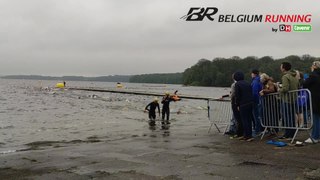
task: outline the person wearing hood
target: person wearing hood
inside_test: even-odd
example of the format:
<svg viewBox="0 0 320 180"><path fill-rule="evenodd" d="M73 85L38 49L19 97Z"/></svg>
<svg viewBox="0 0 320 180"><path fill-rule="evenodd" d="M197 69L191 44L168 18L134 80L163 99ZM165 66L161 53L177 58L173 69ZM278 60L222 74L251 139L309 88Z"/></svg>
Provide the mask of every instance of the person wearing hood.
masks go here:
<svg viewBox="0 0 320 180"><path fill-rule="evenodd" d="M236 82L235 87L235 103L239 112L240 112L240 118L242 123L243 131L243 137L239 139L243 139L247 141L251 141L253 140L252 135L252 117L253 119L252 113L253 97L252 92L252 88L250 84L244 80L244 74L241 72L235 72L233 77Z"/></svg>
<svg viewBox="0 0 320 180"><path fill-rule="evenodd" d="M304 142L309 143L318 143L320 139L320 91L320 61L314 61L311 67L312 72L303 84L303 87L309 89L311 93L312 107L313 115L312 113L313 119L313 125L312 129L311 138L308 139Z"/></svg>
<svg viewBox="0 0 320 180"><path fill-rule="evenodd" d="M299 85L299 81L296 77L296 71L292 70L291 69L291 64L288 62L282 62L280 66L280 69L283 75L281 79L282 85L282 86L279 91L281 96L282 102L281 106L282 108L282 114L283 124L288 127L295 127L295 111L294 113L295 105L295 101L289 101L293 98L290 98L288 94L287 94L289 91L298 90ZM293 138L294 135L296 130L294 129L285 129L285 133L284 134L280 139L285 139L289 138L289 139Z"/></svg>
<svg viewBox="0 0 320 180"><path fill-rule="evenodd" d="M251 82L253 97L253 109L254 125L255 135L259 135L260 134L262 130L261 121L261 113L260 97L259 93L262 89L262 84L260 81L259 70L255 69L253 69L251 73L252 80Z"/></svg>

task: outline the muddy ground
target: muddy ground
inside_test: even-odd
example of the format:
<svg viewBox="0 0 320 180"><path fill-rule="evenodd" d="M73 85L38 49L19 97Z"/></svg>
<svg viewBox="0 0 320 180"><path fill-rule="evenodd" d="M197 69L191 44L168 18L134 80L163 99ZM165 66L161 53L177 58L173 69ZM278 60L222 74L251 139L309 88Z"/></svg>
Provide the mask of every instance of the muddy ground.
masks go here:
<svg viewBox="0 0 320 180"><path fill-rule="evenodd" d="M163 129L158 123L155 129L149 129L147 123L143 131L114 137L103 137L93 136L84 140L64 141L48 141L30 143L27 148L18 152L0 155L0 179L108 179L186 179L304 179L320 179L320 144L297 146L288 143L288 146L282 147L266 144L268 137L262 140L256 139L252 142L241 141L219 133L214 128L209 134L206 126L186 130L176 128L174 123L168 128ZM307 133L303 132L298 135L298 141L307 138Z"/></svg>

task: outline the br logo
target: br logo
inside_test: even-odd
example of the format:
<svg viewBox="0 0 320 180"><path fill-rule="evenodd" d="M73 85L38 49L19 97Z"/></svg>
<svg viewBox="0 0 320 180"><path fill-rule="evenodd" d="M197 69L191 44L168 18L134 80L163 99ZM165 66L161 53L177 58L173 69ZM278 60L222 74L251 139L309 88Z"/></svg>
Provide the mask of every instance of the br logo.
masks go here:
<svg viewBox="0 0 320 180"><path fill-rule="evenodd" d="M187 21L202 21L206 16L209 20L213 21L214 20L213 16L218 12L218 8L214 7L201 8L199 7L191 7L187 15L182 16L180 19L185 19Z"/></svg>

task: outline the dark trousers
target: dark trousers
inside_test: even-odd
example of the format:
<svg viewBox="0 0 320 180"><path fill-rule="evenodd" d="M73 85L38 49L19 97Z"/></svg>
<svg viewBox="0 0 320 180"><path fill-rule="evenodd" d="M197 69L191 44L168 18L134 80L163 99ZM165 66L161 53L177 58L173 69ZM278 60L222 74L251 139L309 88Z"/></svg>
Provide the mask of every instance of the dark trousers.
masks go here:
<svg viewBox="0 0 320 180"><path fill-rule="evenodd" d="M243 127L243 136L246 138L251 138L252 136L252 123L253 119L252 110L252 104L246 104L248 105L244 105L240 106L240 114Z"/></svg>
<svg viewBox="0 0 320 180"><path fill-rule="evenodd" d="M253 117L254 122L253 120L254 125L253 125L255 132L256 133L257 133L261 132L263 128L262 129L261 120L261 105L256 103L254 103L253 106L253 115L254 119Z"/></svg>
<svg viewBox="0 0 320 180"><path fill-rule="evenodd" d="M162 120L164 120L165 119L165 115L166 116L166 120L169 121L170 111L170 109L168 108L163 108L162 111Z"/></svg>
<svg viewBox="0 0 320 180"><path fill-rule="evenodd" d="M283 126L288 127L295 127L295 117L294 104L283 102L281 108L282 106L282 111ZM294 129L285 129L285 132L284 137L291 138L294 136L296 130Z"/></svg>
<svg viewBox="0 0 320 180"><path fill-rule="evenodd" d="M243 128L241 118L240 113L237 108L236 104L232 104L232 109L234 117L236 121L236 133L238 137L243 136Z"/></svg>
<svg viewBox="0 0 320 180"><path fill-rule="evenodd" d="M149 110L149 119L151 120L155 120L156 119L156 115L155 112L150 112Z"/></svg>

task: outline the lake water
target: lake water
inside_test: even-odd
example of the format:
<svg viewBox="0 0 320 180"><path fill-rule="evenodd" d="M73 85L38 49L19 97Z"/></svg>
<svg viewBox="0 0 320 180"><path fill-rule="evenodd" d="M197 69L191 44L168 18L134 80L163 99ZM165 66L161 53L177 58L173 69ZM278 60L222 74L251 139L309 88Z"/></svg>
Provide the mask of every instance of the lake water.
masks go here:
<svg viewBox="0 0 320 180"><path fill-rule="evenodd" d="M148 133L148 114L143 112L146 105L153 100L154 97L148 96L93 92L74 90L56 90L58 89L46 90L40 89L40 87L54 87L57 81L17 80L12 80L0 79L0 154L12 153L18 150L22 150L29 147L30 143L49 142L70 142L79 140L84 142L89 139L95 138L102 139L119 139L139 134ZM172 112L171 116L172 122L170 130L173 134L177 131L191 131L195 130L199 127L209 126L208 120L206 116L206 102L199 100L190 100L184 99L180 101L171 103L170 107ZM149 84L124 83L124 90L141 91L164 93L166 91L173 92L177 89L180 94L213 97L219 97L224 94L228 94L230 88L192 87L186 87L179 85ZM116 89L116 83L106 82L75 82L69 81L66 86L73 87L90 87ZM179 114L175 113L178 111L182 112Z"/></svg>

